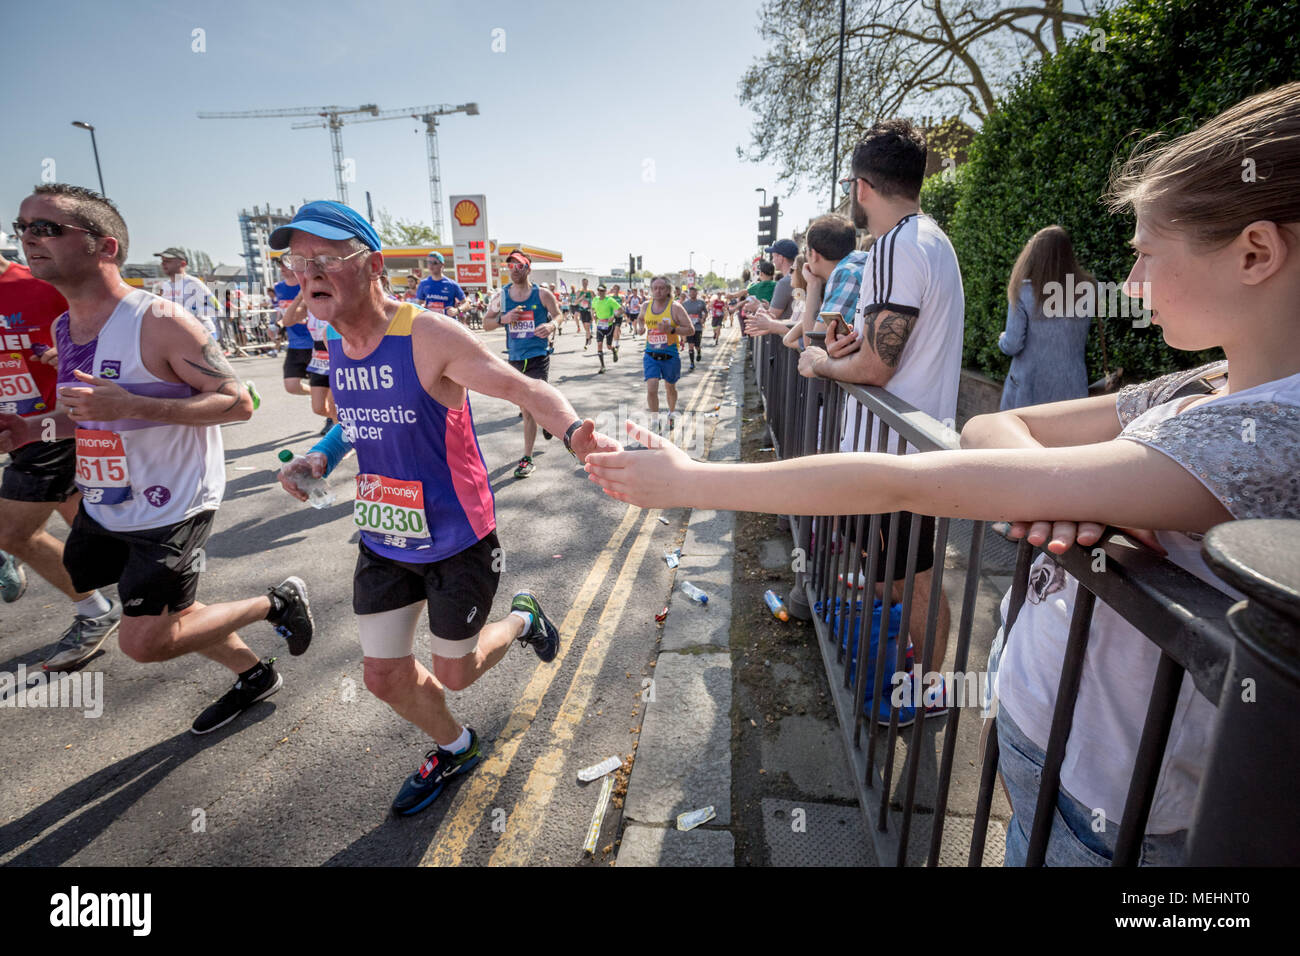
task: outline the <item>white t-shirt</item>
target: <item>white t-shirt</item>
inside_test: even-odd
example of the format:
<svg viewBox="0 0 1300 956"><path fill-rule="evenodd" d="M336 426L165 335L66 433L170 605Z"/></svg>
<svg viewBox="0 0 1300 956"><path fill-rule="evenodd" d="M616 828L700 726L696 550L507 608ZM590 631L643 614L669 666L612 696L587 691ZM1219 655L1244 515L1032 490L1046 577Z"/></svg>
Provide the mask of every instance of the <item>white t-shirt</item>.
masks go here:
<svg viewBox="0 0 1300 956"><path fill-rule="evenodd" d="M216 314L215 301L212 293L202 281L187 274L183 274L162 279L154 291L156 295L184 308L196 317L213 337L217 337L217 331L214 320Z"/></svg>
<svg viewBox="0 0 1300 956"><path fill-rule="evenodd" d="M854 314L854 327L862 336L868 318L881 309L918 315L900 356L893 376L884 389L939 421L954 421L959 387L964 330L964 292L956 254L947 236L933 219L923 213L908 215L872 245L864 264L859 298ZM865 432L866 412L856 442L851 428L859 404L851 398L846 402L846 418L841 433L841 451L875 451L876 435L867 443Z"/></svg>
<svg viewBox="0 0 1300 956"><path fill-rule="evenodd" d="M1117 398L1123 439L1141 442L1170 457L1200 480L1235 518L1300 518L1300 493L1292 480L1300 470L1300 374L1211 400L1177 415L1187 399L1168 399L1180 386L1199 376L1217 373L1227 366L1222 362L1124 389ZM1161 650L1102 601L1096 601L1072 727L1061 772L1061 787L1088 807L1104 810L1108 827L1120 824ZM1028 738L1046 750L1073 606L1078 584L1045 555L1031 567L1029 592L1003 653L996 684L998 701ZM1217 703L1204 698L1184 677L1147 826L1148 834L1170 834L1188 827L1205 762ZM1243 597L1210 570L1200 555L1200 537L1160 530L1157 537L1174 563L1239 601ZM1243 420L1253 420L1253 441L1243 441ZM1001 604L1004 620L1009 607L1009 592Z"/></svg>

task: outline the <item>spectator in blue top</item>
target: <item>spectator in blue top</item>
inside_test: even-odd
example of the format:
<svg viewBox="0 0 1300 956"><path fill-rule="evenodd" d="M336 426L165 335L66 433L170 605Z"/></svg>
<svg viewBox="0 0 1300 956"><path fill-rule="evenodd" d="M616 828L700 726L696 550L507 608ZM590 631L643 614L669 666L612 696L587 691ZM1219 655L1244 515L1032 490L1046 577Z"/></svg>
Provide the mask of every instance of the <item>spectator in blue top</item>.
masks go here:
<svg viewBox="0 0 1300 956"><path fill-rule="evenodd" d="M431 251L427 257L429 275L420 282L416 291L416 301L427 310L454 317L458 314L458 308L465 300L465 293L456 282L443 278L444 258L439 252Z"/></svg>
<svg viewBox="0 0 1300 956"><path fill-rule="evenodd" d="M1077 297L1074 292L1094 283L1094 278L1077 263L1068 232L1057 224L1038 231L1023 248L1013 268L1007 291L1009 305L1005 330L998 339L999 350L1012 357L999 410L1003 410L1087 397L1088 387L1085 351L1094 310L1094 296Z"/></svg>
<svg viewBox="0 0 1300 956"><path fill-rule="evenodd" d="M793 327L783 340L789 347L799 348L804 334L814 331L825 332L825 326L818 317L821 312L839 312L851 327L853 323L867 252L856 250L857 236L852 222L847 217L831 214L820 217L811 224L806 235L807 257L802 274L807 285L802 320Z"/></svg>

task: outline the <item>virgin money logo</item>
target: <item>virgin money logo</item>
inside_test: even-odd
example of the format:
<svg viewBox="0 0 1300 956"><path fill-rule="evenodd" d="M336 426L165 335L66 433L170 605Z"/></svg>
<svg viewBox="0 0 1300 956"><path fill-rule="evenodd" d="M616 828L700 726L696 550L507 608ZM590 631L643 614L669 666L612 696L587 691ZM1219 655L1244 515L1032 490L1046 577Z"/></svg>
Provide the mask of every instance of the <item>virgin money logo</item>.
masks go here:
<svg viewBox="0 0 1300 956"><path fill-rule="evenodd" d="M357 478L358 486L358 497L363 500L374 502L382 499L382 479L377 476L361 475Z"/></svg>

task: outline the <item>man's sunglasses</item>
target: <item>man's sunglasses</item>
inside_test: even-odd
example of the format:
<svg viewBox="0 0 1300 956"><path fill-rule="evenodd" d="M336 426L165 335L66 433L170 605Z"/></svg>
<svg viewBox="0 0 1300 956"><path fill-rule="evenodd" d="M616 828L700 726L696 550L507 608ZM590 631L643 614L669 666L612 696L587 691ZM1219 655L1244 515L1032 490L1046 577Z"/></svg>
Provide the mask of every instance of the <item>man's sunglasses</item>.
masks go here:
<svg viewBox="0 0 1300 956"><path fill-rule="evenodd" d="M854 183L860 179L870 187L874 189L874 185L864 177L853 176L838 181L842 195L848 196Z"/></svg>
<svg viewBox="0 0 1300 956"><path fill-rule="evenodd" d="M309 258L294 254L286 254L281 257L280 261L290 270L297 273L308 273L313 263L323 272L339 272L343 267L343 263L359 255L366 254L372 252L369 248L365 248L343 257L327 255Z"/></svg>
<svg viewBox="0 0 1300 956"><path fill-rule="evenodd" d="M97 236L102 235L94 230L74 225L57 223L49 220L39 219L28 222L20 219L12 222L11 228L15 236L21 237L29 232L34 238L50 238L63 236L65 229L71 229Z"/></svg>

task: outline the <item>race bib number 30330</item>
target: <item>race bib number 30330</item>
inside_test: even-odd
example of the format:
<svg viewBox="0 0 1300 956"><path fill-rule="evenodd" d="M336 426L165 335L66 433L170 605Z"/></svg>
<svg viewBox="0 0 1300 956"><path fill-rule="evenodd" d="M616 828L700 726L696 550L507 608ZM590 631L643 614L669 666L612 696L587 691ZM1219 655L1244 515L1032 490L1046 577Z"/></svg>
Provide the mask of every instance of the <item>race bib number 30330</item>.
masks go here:
<svg viewBox="0 0 1300 956"><path fill-rule="evenodd" d="M356 478L356 497L354 509L354 523L362 530L383 537L385 544L402 548L419 548L431 544L431 535L426 518L422 485L419 480L405 481L372 474L359 474Z"/></svg>
<svg viewBox="0 0 1300 956"><path fill-rule="evenodd" d="M86 503L112 505L128 501L133 497L122 435L114 432L78 428L75 433L76 449L76 484L83 494Z"/></svg>

